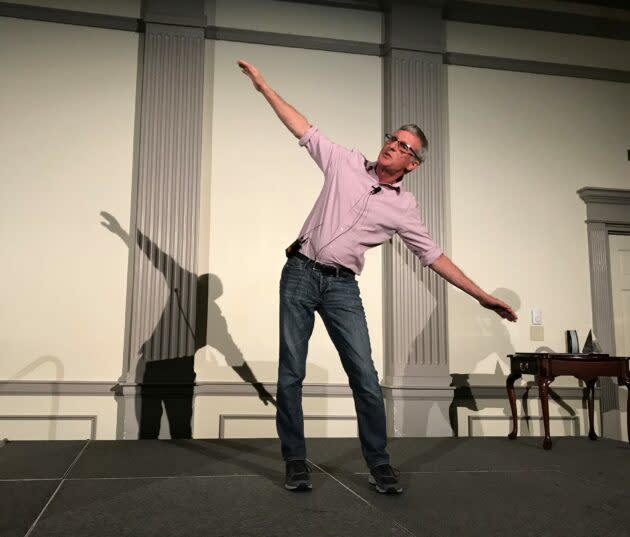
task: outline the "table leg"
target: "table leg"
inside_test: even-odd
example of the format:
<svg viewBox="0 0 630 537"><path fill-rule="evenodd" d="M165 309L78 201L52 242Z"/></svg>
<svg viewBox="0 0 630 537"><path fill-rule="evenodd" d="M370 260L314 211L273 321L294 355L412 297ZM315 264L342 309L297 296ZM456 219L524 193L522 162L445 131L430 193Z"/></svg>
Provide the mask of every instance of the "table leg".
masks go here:
<svg viewBox="0 0 630 537"><path fill-rule="evenodd" d="M627 418L627 427L628 439L630 443L630 379L626 378L621 378L617 379L619 384L624 384L628 390L627 403L627 412L626 410Z"/></svg>
<svg viewBox="0 0 630 537"><path fill-rule="evenodd" d="M543 443L543 448L546 450L550 450L552 446L552 442L550 436L549 414L548 395L548 387L551 381L550 379L539 376L538 379L538 383L541 406L542 406L543 418L545 435Z"/></svg>
<svg viewBox="0 0 630 537"><path fill-rule="evenodd" d="M518 422L517 415L516 400L514 386L514 382L523 375L519 372L515 373L511 373L508 377L506 383L506 387L512 415L512 430L507 437L511 440L513 440L517 437L518 431Z"/></svg>
<svg viewBox="0 0 630 537"><path fill-rule="evenodd" d="M590 440L597 440L598 437L594 429L594 391L597 378L586 381L587 389L587 395L588 393L587 401L588 407L589 427L589 431L588 436Z"/></svg>

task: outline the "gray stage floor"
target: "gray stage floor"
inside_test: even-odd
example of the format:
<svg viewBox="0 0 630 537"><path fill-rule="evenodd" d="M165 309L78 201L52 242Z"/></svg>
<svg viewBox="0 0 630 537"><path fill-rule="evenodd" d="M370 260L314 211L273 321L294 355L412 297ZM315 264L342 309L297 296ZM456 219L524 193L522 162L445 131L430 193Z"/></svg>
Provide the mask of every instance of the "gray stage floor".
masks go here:
<svg viewBox="0 0 630 537"><path fill-rule="evenodd" d="M10 442L0 449L0 536L240 536L452 536L630 536L630 448L623 442L566 437L554 439L553 451L543 451L540 438L520 438L513 442L503 438L391 439L390 444L393 465L399 467L405 492L400 496L380 496L368 485L357 439L309 439L309 459L314 467L312 492L294 494L283 489L284 465L280 459L277 439L158 441L94 441Z"/></svg>

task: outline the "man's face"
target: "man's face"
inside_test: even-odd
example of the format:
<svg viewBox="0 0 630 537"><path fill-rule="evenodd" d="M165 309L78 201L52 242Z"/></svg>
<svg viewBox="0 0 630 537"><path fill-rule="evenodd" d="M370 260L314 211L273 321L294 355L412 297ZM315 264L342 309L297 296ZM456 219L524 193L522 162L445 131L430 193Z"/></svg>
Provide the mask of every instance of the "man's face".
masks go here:
<svg viewBox="0 0 630 537"><path fill-rule="evenodd" d="M402 146L396 141L391 141L384 144L378 156L377 162L382 167L394 173L410 172L417 167L419 163L415 156L410 152L404 150ZM413 133L403 130L398 130L392 134L399 141L408 144L417 155L420 151L421 147L421 141Z"/></svg>

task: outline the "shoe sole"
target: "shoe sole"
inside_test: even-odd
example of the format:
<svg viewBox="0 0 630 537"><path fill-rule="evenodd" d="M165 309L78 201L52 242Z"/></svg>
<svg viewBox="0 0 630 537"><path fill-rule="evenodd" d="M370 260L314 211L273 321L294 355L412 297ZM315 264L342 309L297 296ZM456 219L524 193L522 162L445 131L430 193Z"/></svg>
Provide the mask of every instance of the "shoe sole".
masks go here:
<svg viewBox="0 0 630 537"><path fill-rule="evenodd" d="M292 491L298 492L303 491L307 491L312 489L312 484L310 483L301 483L298 485L290 485L285 483L285 489Z"/></svg>
<svg viewBox="0 0 630 537"><path fill-rule="evenodd" d="M383 494L400 494L403 492L403 488L399 486L398 487L394 486L387 487L386 489L379 486L376 482L371 473L368 478L369 484L374 486L377 492Z"/></svg>

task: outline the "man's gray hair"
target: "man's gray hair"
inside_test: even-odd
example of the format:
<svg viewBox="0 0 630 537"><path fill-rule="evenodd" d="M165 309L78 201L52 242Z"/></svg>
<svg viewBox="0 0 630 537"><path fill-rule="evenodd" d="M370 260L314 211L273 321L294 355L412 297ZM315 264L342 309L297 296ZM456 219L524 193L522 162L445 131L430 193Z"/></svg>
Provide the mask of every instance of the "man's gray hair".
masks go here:
<svg viewBox="0 0 630 537"><path fill-rule="evenodd" d="M429 143L427 138L423 131L415 124L407 124L402 126L397 130L401 130L409 132L417 137L421 142L421 146L420 150L416 152L421 162L425 161L428 150Z"/></svg>

